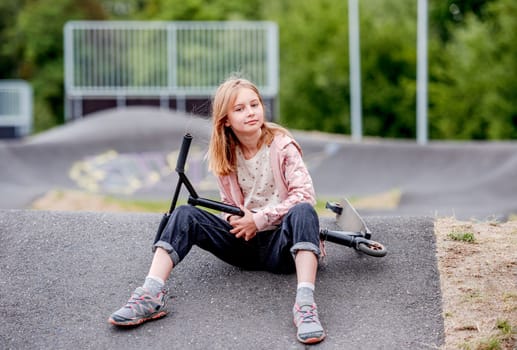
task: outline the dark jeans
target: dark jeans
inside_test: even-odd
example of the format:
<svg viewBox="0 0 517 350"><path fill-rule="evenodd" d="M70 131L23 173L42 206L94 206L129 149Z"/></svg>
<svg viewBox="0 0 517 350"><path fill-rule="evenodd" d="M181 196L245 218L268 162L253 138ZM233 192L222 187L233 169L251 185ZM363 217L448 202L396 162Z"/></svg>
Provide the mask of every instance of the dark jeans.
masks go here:
<svg viewBox="0 0 517 350"><path fill-rule="evenodd" d="M169 254L175 267L187 255L193 245L197 246L212 253L227 263L249 270L264 270L276 273L290 273L295 271L294 256L298 250L306 250L314 252L316 256L320 256L319 241L319 219L314 209L309 203L301 203L294 206L284 217L280 226L275 230L258 232L256 236L247 242L241 238L237 238L229 232L231 225L222 218L197 207L187 205L181 206L175 209L163 231L160 238L153 246L153 252L158 247L165 249Z"/></svg>

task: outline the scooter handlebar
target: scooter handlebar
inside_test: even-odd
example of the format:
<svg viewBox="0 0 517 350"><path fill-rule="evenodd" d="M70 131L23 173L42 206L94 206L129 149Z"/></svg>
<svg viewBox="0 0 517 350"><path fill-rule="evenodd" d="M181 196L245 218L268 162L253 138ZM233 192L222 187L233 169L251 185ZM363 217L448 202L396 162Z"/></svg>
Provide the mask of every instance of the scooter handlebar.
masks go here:
<svg viewBox="0 0 517 350"><path fill-rule="evenodd" d="M235 206L229 205L225 203L204 198L196 198L189 196L188 200L188 204L196 206L200 206L220 211L228 213L233 215L244 216L245 214L240 208Z"/></svg>
<svg viewBox="0 0 517 350"><path fill-rule="evenodd" d="M184 171L186 160L188 154L192 139L193 138L191 134L188 133L184 135L184 136L180 150L178 155L176 167L176 172L180 173L184 173Z"/></svg>

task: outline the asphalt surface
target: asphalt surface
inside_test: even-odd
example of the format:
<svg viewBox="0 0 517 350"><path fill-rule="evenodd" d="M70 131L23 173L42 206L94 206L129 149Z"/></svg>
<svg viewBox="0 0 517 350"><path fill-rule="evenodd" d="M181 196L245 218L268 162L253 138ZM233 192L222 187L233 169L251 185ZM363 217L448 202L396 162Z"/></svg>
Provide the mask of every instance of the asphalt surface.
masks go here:
<svg viewBox="0 0 517 350"><path fill-rule="evenodd" d="M0 286L2 291L0 307L0 349L166 349L301 349L305 347L297 342L291 316L296 284L295 276L243 271L226 264L200 249L194 248L184 261L175 269L168 283L170 314L163 319L147 323L137 328L119 329L106 323L108 316L125 303L131 291L143 282L152 256L150 246L161 215L153 214L79 213L19 210L0 210ZM382 258L365 256L348 247L327 243L328 256L321 266L318 275L316 295L322 322L328 333L327 339L314 349L434 349L443 342L443 327L439 279L436 263L432 218L398 218L370 217L367 222L375 237L389 248L389 254ZM323 219L321 224L335 229L331 219Z"/></svg>
<svg viewBox="0 0 517 350"><path fill-rule="evenodd" d="M210 135L210 125L206 120L146 108L101 113L23 140L0 142L0 282L2 289L0 300L0 349L126 348L233 349L295 349L304 347L296 342L291 316L296 276L243 271L227 265L197 248L175 270L169 282L171 313L168 317L133 329L121 330L106 324L109 314L124 304L132 290L143 282L151 259L150 245L161 215L36 211L28 210L31 202L52 189L79 189L82 185L70 175L79 162L97 184L101 193L138 198L166 199L171 197L176 181L175 173L156 175L156 160L175 154L186 131L194 136L187 173L201 194L214 195L213 179L203 169L203 156ZM433 142L426 146L418 146L411 142L368 139L358 145L341 136L296 132L319 197L330 199L368 195L399 189L403 195L396 210L360 210L373 234L373 238L385 244L389 252L383 259L361 255L349 248L328 243L328 256L319 271L316 294L322 320L329 337L315 349L433 349L444 342L439 276L436 263L433 225L435 216L453 215L459 218L503 218L517 212L517 143L467 143ZM114 193L112 189L139 183L130 194ZM103 164L97 157L111 150L119 155ZM322 225L336 228L332 219L322 218ZM146 184L144 180L151 172L155 181Z"/></svg>

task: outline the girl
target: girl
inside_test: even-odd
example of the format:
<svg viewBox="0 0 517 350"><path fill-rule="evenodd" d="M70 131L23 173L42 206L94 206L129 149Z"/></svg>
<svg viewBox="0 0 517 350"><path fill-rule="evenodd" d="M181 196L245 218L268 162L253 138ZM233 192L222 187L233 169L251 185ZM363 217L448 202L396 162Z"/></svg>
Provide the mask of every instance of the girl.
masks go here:
<svg viewBox="0 0 517 350"><path fill-rule="evenodd" d="M294 321L297 328L297 339L303 343L317 343L324 339L325 333L320 323L313 295L320 251L319 242L319 220L314 208L315 194L311 178L301 156L301 149L285 128L265 121L263 100L256 86L246 79L230 78L218 87L213 99L213 127L208 152L209 168L216 176L223 202L240 207L246 214L242 217L225 214L217 216L197 207L185 205L175 209L159 239L153 246L154 256L149 272L142 287L136 288L126 305L111 315L108 322L118 326L136 325L166 315L164 285L172 270L187 254L193 245L211 252L226 262L245 269L270 271L274 273L288 273L296 271L298 285L293 311Z"/></svg>

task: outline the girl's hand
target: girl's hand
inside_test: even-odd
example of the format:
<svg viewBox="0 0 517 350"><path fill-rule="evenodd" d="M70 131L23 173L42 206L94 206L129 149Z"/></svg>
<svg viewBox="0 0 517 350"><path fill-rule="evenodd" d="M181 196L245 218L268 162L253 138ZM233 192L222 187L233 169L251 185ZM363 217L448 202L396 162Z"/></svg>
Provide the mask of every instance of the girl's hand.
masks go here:
<svg viewBox="0 0 517 350"><path fill-rule="evenodd" d="M249 241L251 239L255 236L257 232L257 228L253 219L252 212L246 208L240 205L240 209L246 214L242 217L236 216L231 216L229 220L230 225L234 228L230 230L230 233L234 234L236 238L244 238L245 241Z"/></svg>

